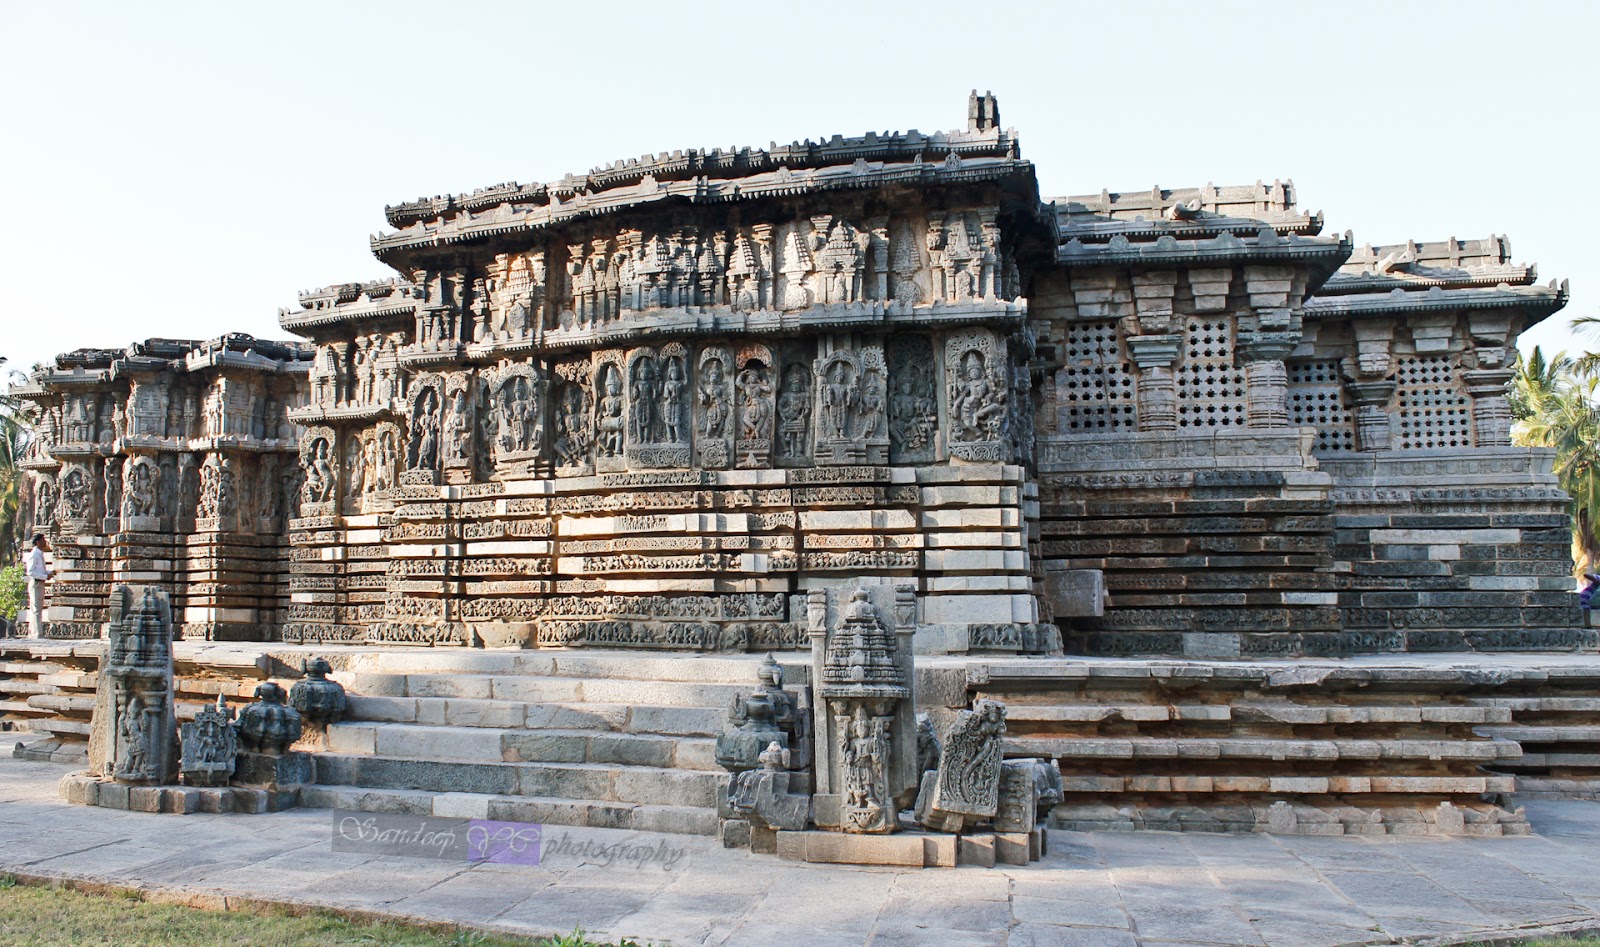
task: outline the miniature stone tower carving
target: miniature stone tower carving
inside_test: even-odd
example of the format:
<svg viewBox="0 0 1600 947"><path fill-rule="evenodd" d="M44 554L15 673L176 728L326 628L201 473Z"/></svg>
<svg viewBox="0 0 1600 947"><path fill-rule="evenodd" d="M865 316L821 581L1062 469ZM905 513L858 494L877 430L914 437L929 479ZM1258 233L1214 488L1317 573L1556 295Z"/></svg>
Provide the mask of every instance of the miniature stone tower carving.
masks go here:
<svg viewBox="0 0 1600 947"><path fill-rule="evenodd" d="M165 593L146 587L135 605L135 591L128 586L119 586L113 595L108 650L102 665L101 695L97 695L97 710L103 701L109 712L101 722L97 714L100 743L104 754L99 763L116 781L138 785L175 783L177 772L177 737L173 701L172 628L170 606Z"/></svg>
<svg viewBox="0 0 1600 947"><path fill-rule="evenodd" d="M912 689L910 629L894 626L894 588L890 586L858 587L842 607L833 601L830 589L808 592L808 626L812 642L814 677L817 683L816 793L814 819L819 826L851 833L885 833L897 830L897 814L917 788L917 736Z"/></svg>

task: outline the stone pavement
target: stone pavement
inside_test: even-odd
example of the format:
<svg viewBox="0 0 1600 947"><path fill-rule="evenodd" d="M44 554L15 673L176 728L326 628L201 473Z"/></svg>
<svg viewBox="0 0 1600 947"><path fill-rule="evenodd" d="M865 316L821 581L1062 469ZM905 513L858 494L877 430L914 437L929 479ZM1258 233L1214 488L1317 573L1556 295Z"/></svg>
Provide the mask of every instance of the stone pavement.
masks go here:
<svg viewBox="0 0 1600 947"><path fill-rule="evenodd" d="M1493 839L1389 839L1183 835L1163 833L1052 833L1049 857L1029 868L908 870L811 866L723 850L707 838L551 826L545 841L665 845L670 864L604 864L604 857L548 854L539 868L333 853L329 810L303 810L260 816L156 815L67 806L56 797L56 782L68 767L11 758L19 734L0 734L0 871L26 876L89 879L146 888L206 905L253 899L382 913L530 935L564 933L580 926L600 939L627 937L673 945L976 945L1108 947L1127 945L1330 945L1370 943L1582 920L1600 915L1600 802L1538 802L1528 805L1537 837Z"/></svg>

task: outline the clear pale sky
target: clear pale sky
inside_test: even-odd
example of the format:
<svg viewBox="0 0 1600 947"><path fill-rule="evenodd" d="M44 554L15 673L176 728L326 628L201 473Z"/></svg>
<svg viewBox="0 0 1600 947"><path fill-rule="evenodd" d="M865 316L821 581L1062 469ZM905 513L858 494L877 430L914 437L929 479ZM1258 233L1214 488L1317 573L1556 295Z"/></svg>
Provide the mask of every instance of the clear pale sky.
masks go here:
<svg viewBox="0 0 1600 947"><path fill-rule="evenodd" d="M229 330L282 338L275 314L304 288L391 275L366 249L388 203L508 181L545 181L625 157L678 148L755 145L861 132L963 127L968 89L993 90L1048 196L1293 178L1305 208L1325 210L1329 231L1353 230L1358 243L1509 234L1517 260L1538 262L1541 280L1571 278L1573 303L1523 340L1570 348L1567 320L1600 312L1595 198L1586 193L1597 177L1596 5L1573 3L1069 3L1065 2L547 3L4 3L0 6L0 183L10 194L0 245L5 270L0 354L21 368L77 346L120 346L145 337L207 338Z"/></svg>

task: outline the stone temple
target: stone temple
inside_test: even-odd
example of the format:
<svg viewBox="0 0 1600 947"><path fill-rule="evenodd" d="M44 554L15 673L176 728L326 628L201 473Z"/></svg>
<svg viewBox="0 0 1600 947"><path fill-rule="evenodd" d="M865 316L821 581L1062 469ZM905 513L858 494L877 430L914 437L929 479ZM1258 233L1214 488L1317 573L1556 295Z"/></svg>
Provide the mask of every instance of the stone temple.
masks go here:
<svg viewBox="0 0 1600 947"><path fill-rule="evenodd" d="M306 291L279 324L301 342L160 340L63 354L19 393L44 408L44 429L27 461L32 522L53 537L57 567L43 643L20 646L57 675L12 668L5 707L70 753L82 721L67 674L106 625L116 584L152 585L168 593L179 637L179 698L200 705L225 653L239 679L284 674L307 649L328 656L352 693L350 719L333 727L307 799L343 804L386 791L423 809L446 793L485 796L485 812L513 818L517 798L568 800L567 819L716 832L717 771L708 749L730 695L750 688L761 654L775 653L794 686L807 687L818 596L876 587L916 656L917 707L948 715L989 698L1009 707L1006 755L1049 758L1065 779L1055 825L1361 831L1526 829L1499 797L1514 787L1592 792L1600 751L1576 732L1600 712L1600 671L1573 657L1597 645L1572 592L1567 510L1546 450L1512 447L1506 392L1518 334L1563 307L1568 292L1515 261L1504 236L1361 247L1300 207L1292 183L1165 189L1045 199L992 95L973 95L965 130L874 134L758 149L671 152L618 162L544 185L505 185L392 205L371 249L397 276ZM556 710L594 701L624 710L591 732ZM528 768L566 765L580 775L531 779ZM625 743L613 759L595 747L604 734Z"/></svg>

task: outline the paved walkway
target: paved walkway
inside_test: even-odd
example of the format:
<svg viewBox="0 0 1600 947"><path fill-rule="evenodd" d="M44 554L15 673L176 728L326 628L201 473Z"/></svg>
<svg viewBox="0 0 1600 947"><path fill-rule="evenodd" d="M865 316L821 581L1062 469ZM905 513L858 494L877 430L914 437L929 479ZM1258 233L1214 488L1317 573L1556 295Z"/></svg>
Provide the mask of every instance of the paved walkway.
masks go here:
<svg viewBox="0 0 1600 947"><path fill-rule="evenodd" d="M1374 943L1600 917L1600 803L1536 802L1528 807L1539 837L1489 840L1385 839L1185 835L1162 833L1052 833L1049 857L1029 868L909 870L833 868L795 864L721 849L710 839L550 826L545 841L646 844L678 860L639 867L566 853L549 854L538 868L334 853L329 810L303 810L262 816L156 815L67 806L54 793L63 765L23 762L9 756L17 734L0 735L0 872L96 880L139 886L213 905L248 898L371 911L531 935L585 930L602 939L627 938L677 945L900 945L904 944L1111 947L1126 945L1330 945Z"/></svg>

